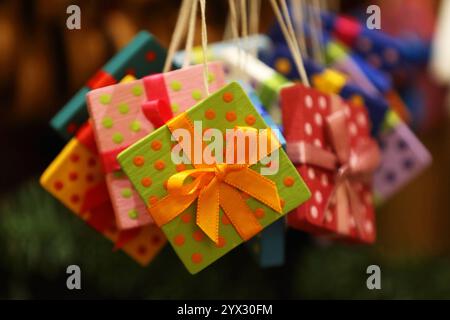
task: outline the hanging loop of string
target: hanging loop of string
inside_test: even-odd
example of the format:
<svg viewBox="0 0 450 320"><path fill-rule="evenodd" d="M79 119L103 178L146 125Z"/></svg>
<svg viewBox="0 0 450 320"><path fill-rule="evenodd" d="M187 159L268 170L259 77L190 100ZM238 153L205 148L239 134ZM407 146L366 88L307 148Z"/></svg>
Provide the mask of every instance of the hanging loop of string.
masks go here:
<svg viewBox="0 0 450 320"><path fill-rule="evenodd" d="M189 14L192 3L193 0L183 0L179 12L177 20L173 34L171 40L163 69L163 73L170 71L174 55L176 51L179 47L181 41L185 34L186 26L188 19Z"/></svg>
<svg viewBox="0 0 450 320"><path fill-rule="evenodd" d="M285 0L280 0L281 5L283 12L282 13L276 0L271 0L271 4L283 34L293 57L296 66L302 81L304 85L309 87L310 85L304 66L302 57L293 27Z"/></svg>
<svg viewBox="0 0 450 320"><path fill-rule="evenodd" d="M304 24L304 15L303 0L291 0L290 3L292 10L294 22L294 27L298 43L299 43L300 50L302 53L304 58L308 58L308 52L305 37L305 32L303 22Z"/></svg>
<svg viewBox="0 0 450 320"><path fill-rule="evenodd" d="M191 58L191 54L194 40L196 21L198 0L191 0L192 4L189 21L188 32L186 43L184 59L183 64L183 68L189 66Z"/></svg>
<svg viewBox="0 0 450 320"><path fill-rule="evenodd" d="M319 63L323 63L324 59L324 53L322 31L322 23L320 15L321 9L321 4L320 0L311 0L309 7L309 13L311 29L311 40L313 51L314 60Z"/></svg>
<svg viewBox="0 0 450 320"><path fill-rule="evenodd" d="M204 0L200 0L201 16L201 24L202 22L201 33L202 48L203 58L203 76L205 91L207 96L209 96L208 75L207 54L207 37L206 16L206 1Z"/></svg>
<svg viewBox="0 0 450 320"><path fill-rule="evenodd" d="M209 96L208 76L207 55L207 40L206 15L205 10L206 4L206 0L183 0L181 5L173 35L170 44L163 71L163 73L170 71L171 65L176 51L179 47L181 40L186 34L186 28L187 30L187 36L185 48L185 54L183 64L183 68L189 66L190 62L190 57L194 41L196 17L198 4L200 1L201 15L201 39L203 55L203 78L206 95Z"/></svg>

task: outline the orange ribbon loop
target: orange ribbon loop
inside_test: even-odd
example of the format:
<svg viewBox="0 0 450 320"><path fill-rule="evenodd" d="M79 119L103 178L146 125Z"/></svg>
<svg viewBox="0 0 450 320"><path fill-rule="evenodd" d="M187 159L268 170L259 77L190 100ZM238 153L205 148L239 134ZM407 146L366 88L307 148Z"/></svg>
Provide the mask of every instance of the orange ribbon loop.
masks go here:
<svg viewBox="0 0 450 320"><path fill-rule="evenodd" d="M242 239L247 240L262 230L262 227L242 197L239 191L244 192L280 213L282 212L277 188L274 182L249 168L251 164L233 164L222 163L209 165L203 164L195 165L195 168L179 172L173 175L168 179L167 188L168 194L151 206L148 209L157 224L163 226L172 220L188 208L197 199L196 222L200 229L216 244L219 240L219 221L221 208ZM182 114L169 124L169 129L172 131L178 127L177 123L194 134L194 130L189 119L186 114ZM276 148L269 148L266 154L259 155L265 157ZM244 130L242 127L235 130Z"/></svg>

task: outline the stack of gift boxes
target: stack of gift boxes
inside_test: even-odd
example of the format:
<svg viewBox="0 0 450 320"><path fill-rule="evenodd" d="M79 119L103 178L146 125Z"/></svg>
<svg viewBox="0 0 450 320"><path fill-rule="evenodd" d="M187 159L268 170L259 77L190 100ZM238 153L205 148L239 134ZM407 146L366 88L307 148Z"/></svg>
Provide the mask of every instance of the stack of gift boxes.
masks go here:
<svg viewBox="0 0 450 320"><path fill-rule="evenodd" d="M203 65L201 51L195 47L191 56L193 66L181 67L185 55L181 51L172 62L175 70L162 73L166 52L151 34L142 32L89 81L53 119L51 125L69 142L40 178L42 186L87 223L142 265L148 264L168 241L190 273L197 273L242 243L248 241L261 266L276 266L284 263L284 235L287 227L346 243L373 243L376 238L375 206L380 205L429 165L430 155L408 126L408 111L394 90L390 78L358 57L360 51L352 49L358 41L345 36L344 31L334 29L336 16L325 21L336 37L346 38L345 45L327 40L328 67L304 60L311 87L293 82L297 76L291 55L275 27L271 39L262 35L253 36L239 49L234 41L211 44L208 51L209 64ZM243 139L244 156L243 162L229 161L228 151L236 148L236 137L246 134L255 135L256 150ZM392 59L403 54L398 44L386 51L385 62L377 67L385 70L404 67ZM361 35L375 42L377 50L393 43L366 31ZM401 62L414 63L415 56Z"/></svg>

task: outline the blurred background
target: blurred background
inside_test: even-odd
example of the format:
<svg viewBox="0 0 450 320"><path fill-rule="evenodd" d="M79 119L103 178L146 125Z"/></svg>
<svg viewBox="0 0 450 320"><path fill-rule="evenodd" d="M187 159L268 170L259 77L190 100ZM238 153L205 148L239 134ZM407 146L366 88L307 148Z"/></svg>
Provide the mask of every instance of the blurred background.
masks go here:
<svg viewBox="0 0 450 320"><path fill-rule="evenodd" d="M424 72L420 77L427 81L435 110L425 124L416 127L417 134L433 156L433 165L380 208L377 217L378 240L374 246L323 245L297 230L288 230L286 264L282 267L261 270L245 246L241 246L196 276L189 275L168 245L149 267L142 268L121 252L112 252L110 243L85 224L39 186L38 177L64 146L64 142L49 126L49 120L97 70L141 29L150 30L167 48L176 20L180 1L169 0L75 1L56 0L14 1L2 0L0 4L0 143L1 150L0 169L0 298L9 298L236 298L450 298L450 119L446 114L448 100L446 87L437 83ZM329 8L341 12L363 14L368 4L379 4L382 9L382 31L396 35L408 30L428 40L432 38L440 1L419 0L359 1L326 1ZM222 40L228 10L227 1L207 1L208 38L210 42ZM82 291L66 290L66 267L71 264L80 265L82 272ZM371 264L379 264L382 272L382 290L369 291L366 286L366 267ZM82 29L70 31L66 27L66 7L75 3L81 7ZM275 21L268 1L262 0L260 32L266 33ZM200 43L200 21L197 21L196 44Z"/></svg>

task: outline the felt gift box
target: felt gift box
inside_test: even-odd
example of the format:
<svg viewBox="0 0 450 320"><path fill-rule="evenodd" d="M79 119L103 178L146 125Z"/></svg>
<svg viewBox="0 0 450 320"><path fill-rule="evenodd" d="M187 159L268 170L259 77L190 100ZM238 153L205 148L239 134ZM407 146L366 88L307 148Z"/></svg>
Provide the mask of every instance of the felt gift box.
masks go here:
<svg viewBox="0 0 450 320"><path fill-rule="evenodd" d="M381 146L381 164L374 174L374 191L377 204L381 204L396 192L413 179L430 165L431 161L431 156L429 153L407 125L390 106L397 105L396 110L402 111L402 101L395 92L389 93L387 103L380 104L384 99L374 99L369 96L362 94L357 94L356 86L354 90L348 90L356 93L353 95L359 99L352 99L355 104L366 107L370 116L370 120L372 127L378 128L375 132L372 128L372 134L374 134ZM313 83L324 92L331 93L338 90L339 86L325 83L335 81L336 77L327 77L326 72L321 75L317 75L313 77Z"/></svg>
<svg viewBox="0 0 450 320"><path fill-rule="evenodd" d="M101 161L106 173L107 181L116 215L117 224L120 229L127 229L145 225L153 222L151 217L146 210L144 202L140 199L127 177L120 174L120 167L116 160L117 154L163 124L174 115L184 111L205 97L203 77L203 67L199 65L166 73L148 76L141 79L126 83L122 83L94 90L87 94L88 108L92 119ZM208 67L209 73L208 81L210 90L214 91L224 85L223 69L221 63L210 63ZM150 177L140 182L144 186L150 186L154 178ZM161 147L156 144L151 147L156 150Z"/></svg>
<svg viewBox="0 0 450 320"><path fill-rule="evenodd" d="M85 99L86 94L91 90L111 85L116 83L126 75L130 74L138 78L161 71L165 60L165 49L163 49L154 36L145 31L140 31L127 46L118 53L83 86L75 95L54 117L51 121L51 126L63 137L68 140L73 136L81 124L87 120L88 116Z"/></svg>
<svg viewBox="0 0 450 320"><path fill-rule="evenodd" d="M247 240L308 199L310 194L305 184L270 130L256 130L268 128L262 118L252 105L242 88L237 83L233 82L214 93L190 109L174 118L167 123L120 154L117 159L143 199L147 201L148 209L156 223L160 226L180 258L191 273L198 272L243 242ZM223 143L223 134L258 134L257 152L250 153L247 144L243 144L246 161L236 164L232 156L228 157L226 162L220 161L220 156L224 150L214 149L213 161L207 161L202 156L210 146L202 136L203 128L214 129L215 145ZM227 152L235 148L233 136L227 136L225 146ZM180 151L189 160L194 159L193 165L179 161ZM141 180L152 176L153 184L149 186L142 186ZM154 151L150 146L156 143L161 146ZM271 175L265 175L265 169L269 169ZM212 134L210 130L206 130L204 135ZM177 135L184 132L182 139Z"/></svg>
<svg viewBox="0 0 450 320"><path fill-rule="evenodd" d="M40 180L41 185L75 214L96 230L114 243L116 249L121 249L141 265L147 265L156 255L166 242L165 237L157 226L153 225L132 229L126 232L120 232L117 228L113 211L104 180L104 176L97 153L91 127L88 125L79 130L76 137L72 138L43 174Z"/></svg>
<svg viewBox="0 0 450 320"><path fill-rule="evenodd" d="M294 162L312 193L311 199L288 215L288 223L292 227L319 234L333 234L339 238L359 242L373 242L375 238L375 221L372 197L371 176L378 165L380 156L377 144L370 136L370 125L366 111L363 107L345 103L339 96L324 94L316 90L299 85L295 85L281 90L281 95L284 129L289 157Z"/></svg>
<svg viewBox="0 0 450 320"><path fill-rule="evenodd" d="M381 164L375 173L374 178L374 193L377 203L383 202L400 190L404 186L412 180L430 165L432 160L430 153L405 123L399 119L395 112L389 111L383 124L383 128L378 137L382 154Z"/></svg>

